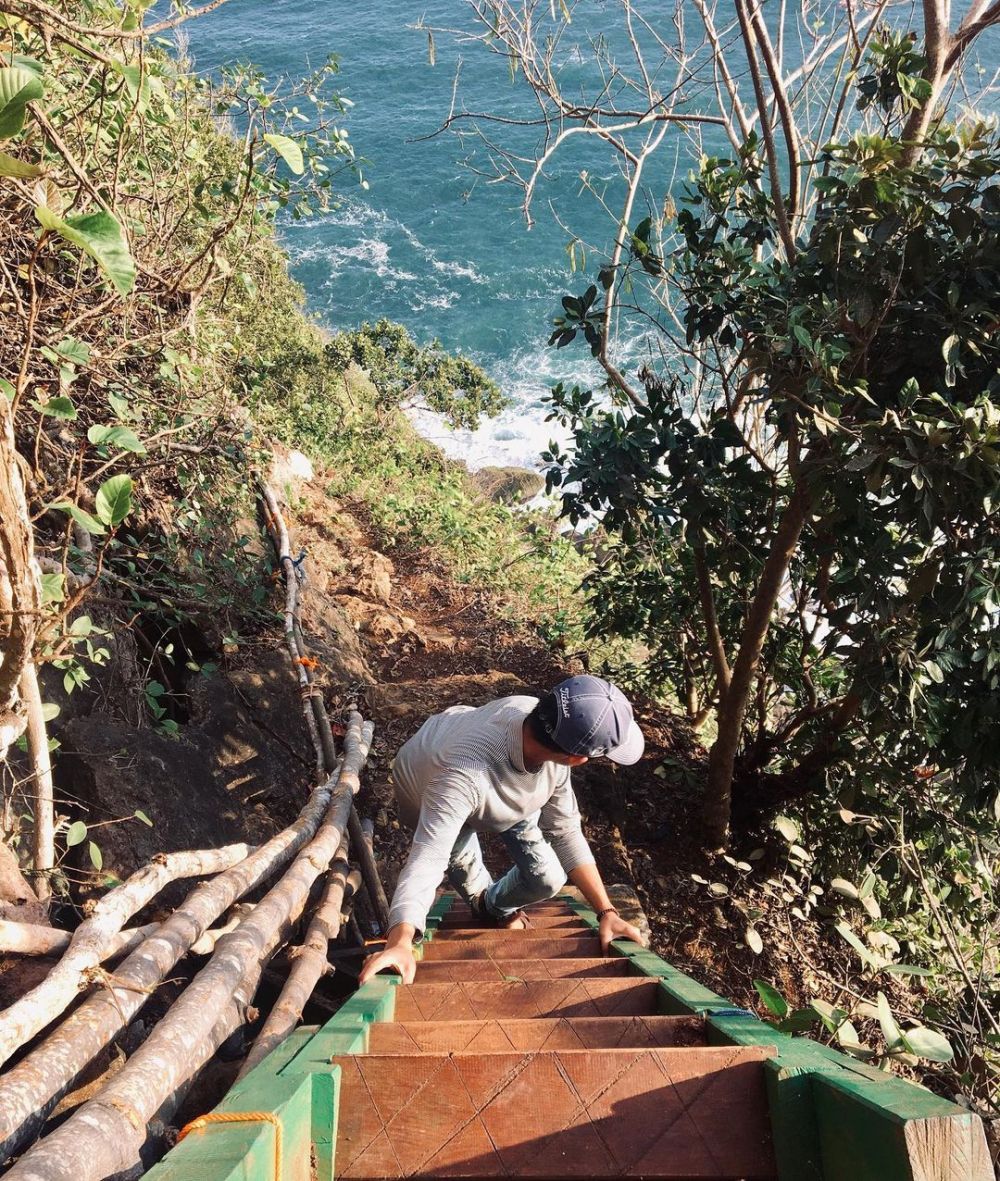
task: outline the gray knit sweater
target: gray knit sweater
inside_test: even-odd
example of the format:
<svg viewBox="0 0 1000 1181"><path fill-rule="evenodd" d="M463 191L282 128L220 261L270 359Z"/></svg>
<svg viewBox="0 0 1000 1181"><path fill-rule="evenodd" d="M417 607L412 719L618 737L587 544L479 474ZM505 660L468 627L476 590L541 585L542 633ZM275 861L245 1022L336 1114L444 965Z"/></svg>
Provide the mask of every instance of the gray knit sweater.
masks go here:
<svg viewBox="0 0 1000 1181"><path fill-rule="evenodd" d="M390 925L406 922L422 930L436 891L448 865L450 853L463 827L479 832L502 832L524 819L539 813L539 824L567 873L579 866L595 862L582 830L579 809L571 786L569 768L548 761L536 773L525 769L522 750L522 723L538 702L532 696L505 697L479 708L458 705L430 718L399 750L392 771L400 819L414 833L410 855L398 881L390 911Z"/></svg>

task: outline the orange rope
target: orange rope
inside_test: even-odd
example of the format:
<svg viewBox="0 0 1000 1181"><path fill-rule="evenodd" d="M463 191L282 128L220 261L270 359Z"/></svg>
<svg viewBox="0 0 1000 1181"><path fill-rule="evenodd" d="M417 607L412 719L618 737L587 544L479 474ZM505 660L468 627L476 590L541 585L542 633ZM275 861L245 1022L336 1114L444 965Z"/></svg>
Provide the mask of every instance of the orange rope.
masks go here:
<svg viewBox="0 0 1000 1181"><path fill-rule="evenodd" d="M200 1130L213 1123L266 1122L275 1128L275 1168L274 1175L275 1181L280 1181L282 1174L282 1128L280 1120L273 1112L256 1111L258 1112L215 1112L206 1114L191 1121L178 1134L178 1143L193 1131Z"/></svg>

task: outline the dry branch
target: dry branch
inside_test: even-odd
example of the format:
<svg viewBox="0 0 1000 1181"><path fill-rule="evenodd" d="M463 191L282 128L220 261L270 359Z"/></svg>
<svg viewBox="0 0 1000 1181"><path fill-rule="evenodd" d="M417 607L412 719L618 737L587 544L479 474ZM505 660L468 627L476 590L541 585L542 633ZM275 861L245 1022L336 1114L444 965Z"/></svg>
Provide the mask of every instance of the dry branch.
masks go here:
<svg viewBox="0 0 1000 1181"><path fill-rule="evenodd" d="M0 1077L0 1162L24 1148L36 1135L51 1110L79 1074L147 1002L151 994L193 944L239 898L284 867L314 835L328 807L335 781L334 777L315 788L297 820L235 866L197 887L179 908L115 971L114 982L88 999L23 1060Z"/></svg>
<svg viewBox="0 0 1000 1181"><path fill-rule="evenodd" d="M353 848L378 922L383 935L388 932L389 903L379 874L374 852L374 824L371 820L359 821L356 809L352 809L351 821L349 831Z"/></svg>
<svg viewBox="0 0 1000 1181"><path fill-rule="evenodd" d="M97 1181L131 1164L145 1138L146 1124L166 1100L211 1053L211 1033L221 1011L232 1002L243 979L262 969L264 960L285 926L305 907L312 884L325 871L342 843L351 806L371 740L372 725L354 713L345 740L344 763L320 827L284 875L240 926L220 943L213 956L127 1064L94 1099L82 1106L67 1122L27 1152L7 1175L13 1179L40 1181Z"/></svg>
<svg viewBox="0 0 1000 1181"><path fill-rule="evenodd" d="M41 595L33 554L33 537L14 437L13 418L8 400L0 395L0 759L5 758L9 748L24 731L27 719L18 694L23 672L30 661L39 618Z"/></svg>
<svg viewBox="0 0 1000 1181"><path fill-rule="evenodd" d="M298 676L303 703L318 758L328 773L332 772L336 763L336 753L332 731L322 695L313 682L301 632L299 587L302 575L298 565L292 557L290 536L276 493L266 482L260 480L259 485L266 509L268 526L279 560L286 587L285 622L286 646ZM349 823L350 842L360 866L366 889L374 912L383 932L387 930L389 906L373 855L361 838L361 822L356 810L352 807Z"/></svg>
<svg viewBox="0 0 1000 1181"><path fill-rule="evenodd" d="M68 951L43 981L0 1014L0 1062L7 1061L15 1051L55 1019L90 981L88 973L104 959L108 942L120 932L125 923L169 883L177 879L219 873L244 860L250 851L246 844L235 844L216 850L179 852L160 856L100 899L91 915L73 934Z"/></svg>
<svg viewBox="0 0 1000 1181"><path fill-rule="evenodd" d="M0 953L40 956L46 956L63 952L69 947L72 936L70 932L38 924L0 920ZM104 946L102 961L132 950L159 928L158 922L139 927L123 930L109 940Z"/></svg>
<svg viewBox="0 0 1000 1181"><path fill-rule="evenodd" d="M299 683L303 712L315 751L317 774L320 779L325 771L332 774L331 759L335 759L335 751L325 749L317 719L316 698L318 691L313 684L305 659L306 655L299 642L299 608L298 593L300 573L291 553L289 534L275 493L262 479L259 484L267 515L267 524L278 558L285 585L284 633L286 646ZM324 706L320 697L318 703L320 711Z"/></svg>

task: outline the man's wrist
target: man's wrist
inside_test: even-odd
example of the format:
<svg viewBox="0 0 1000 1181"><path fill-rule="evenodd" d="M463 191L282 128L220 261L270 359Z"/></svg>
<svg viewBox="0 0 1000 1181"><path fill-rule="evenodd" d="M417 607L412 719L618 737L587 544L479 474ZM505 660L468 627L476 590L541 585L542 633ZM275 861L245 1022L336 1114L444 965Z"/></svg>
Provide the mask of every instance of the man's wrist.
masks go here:
<svg viewBox="0 0 1000 1181"><path fill-rule="evenodd" d="M597 917L599 921L610 915L618 915L619 913L615 907L611 905L597 911Z"/></svg>
<svg viewBox="0 0 1000 1181"><path fill-rule="evenodd" d="M416 929L413 925L406 923L400 923L390 929L387 934L386 943L386 948L402 948L408 950L412 950Z"/></svg>

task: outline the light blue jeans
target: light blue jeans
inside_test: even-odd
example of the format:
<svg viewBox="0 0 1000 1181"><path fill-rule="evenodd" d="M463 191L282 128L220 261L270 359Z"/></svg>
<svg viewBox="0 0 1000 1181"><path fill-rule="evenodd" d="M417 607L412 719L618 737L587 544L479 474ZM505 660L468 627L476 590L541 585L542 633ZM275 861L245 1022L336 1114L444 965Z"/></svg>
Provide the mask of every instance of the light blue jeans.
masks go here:
<svg viewBox="0 0 1000 1181"><path fill-rule="evenodd" d="M485 865L478 836L471 828L463 828L453 848L447 872L448 881L466 901L485 891L485 909L496 918L508 916L525 906L553 897L568 879L553 849L539 829L537 812L499 835L515 865L495 882Z"/></svg>

